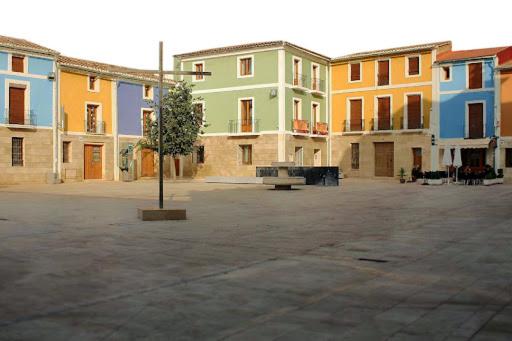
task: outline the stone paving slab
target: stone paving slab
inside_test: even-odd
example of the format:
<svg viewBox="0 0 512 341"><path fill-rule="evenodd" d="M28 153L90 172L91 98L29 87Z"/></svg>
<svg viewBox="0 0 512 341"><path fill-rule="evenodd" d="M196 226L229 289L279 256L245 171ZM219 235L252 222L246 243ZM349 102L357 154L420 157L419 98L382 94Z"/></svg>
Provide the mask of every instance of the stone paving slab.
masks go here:
<svg viewBox="0 0 512 341"><path fill-rule="evenodd" d="M395 182L345 179L343 187L305 187L302 191L274 192L261 185L211 184L193 182L165 183L167 205L187 209L189 220L180 222L140 222L135 208L154 204L157 185L154 181L124 183L104 182L0 187L0 340L294 340L498 340L512 339L512 186L481 187L400 185Z"/></svg>

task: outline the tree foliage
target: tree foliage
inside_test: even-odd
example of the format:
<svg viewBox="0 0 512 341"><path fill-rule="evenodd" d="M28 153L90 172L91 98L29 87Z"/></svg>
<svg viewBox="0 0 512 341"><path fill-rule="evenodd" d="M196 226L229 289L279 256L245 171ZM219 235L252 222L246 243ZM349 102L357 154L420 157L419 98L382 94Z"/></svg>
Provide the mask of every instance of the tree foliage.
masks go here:
<svg viewBox="0 0 512 341"><path fill-rule="evenodd" d="M174 157L181 155L185 156L190 154L194 149L194 145L203 126L204 126L202 110L198 110L194 102L201 98L193 98L192 91L192 86L183 81L178 83L167 92L164 89L164 94L162 100L162 108L163 122L162 126L163 138L163 153ZM154 150L158 150L158 118L153 120L149 118L144 123L147 127L145 137L137 143L144 148L150 148ZM158 102L156 101L150 103L156 113L158 113L159 107Z"/></svg>

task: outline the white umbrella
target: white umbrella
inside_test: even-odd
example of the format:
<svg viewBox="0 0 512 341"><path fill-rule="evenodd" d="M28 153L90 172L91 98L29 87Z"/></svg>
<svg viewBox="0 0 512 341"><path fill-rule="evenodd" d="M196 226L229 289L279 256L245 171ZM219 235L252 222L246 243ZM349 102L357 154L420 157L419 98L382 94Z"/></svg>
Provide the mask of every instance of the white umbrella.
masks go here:
<svg viewBox="0 0 512 341"><path fill-rule="evenodd" d="M447 171L448 178L447 176L447 181L449 184L449 167L452 166L453 162L452 163L451 148L449 147L445 147L443 157L443 165L447 167Z"/></svg>
<svg viewBox="0 0 512 341"><path fill-rule="evenodd" d="M461 150L459 146L458 145L455 149L454 154L453 166L457 167L456 168L456 182L458 182L458 168L462 166L461 154Z"/></svg>

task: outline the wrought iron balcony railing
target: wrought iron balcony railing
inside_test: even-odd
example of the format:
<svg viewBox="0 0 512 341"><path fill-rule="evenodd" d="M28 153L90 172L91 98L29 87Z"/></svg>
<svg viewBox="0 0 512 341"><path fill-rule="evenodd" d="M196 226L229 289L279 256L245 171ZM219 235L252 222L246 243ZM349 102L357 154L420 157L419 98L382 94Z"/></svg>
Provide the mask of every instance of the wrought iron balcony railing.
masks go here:
<svg viewBox="0 0 512 341"><path fill-rule="evenodd" d="M259 133L259 119L253 119L249 120L229 120L228 123L228 132L231 134L255 133Z"/></svg>
<svg viewBox="0 0 512 341"><path fill-rule="evenodd" d="M85 121L84 122L84 127L85 131L87 134L91 134L104 135L105 133L105 121L87 120Z"/></svg>
<svg viewBox="0 0 512 341"><path fill-rule="evenodd" d="M28 126L37 126L37 117L33 110L29 110L19 111L12 108L6 108L4 111L4 115L2 121L5 125Z"/></svg>

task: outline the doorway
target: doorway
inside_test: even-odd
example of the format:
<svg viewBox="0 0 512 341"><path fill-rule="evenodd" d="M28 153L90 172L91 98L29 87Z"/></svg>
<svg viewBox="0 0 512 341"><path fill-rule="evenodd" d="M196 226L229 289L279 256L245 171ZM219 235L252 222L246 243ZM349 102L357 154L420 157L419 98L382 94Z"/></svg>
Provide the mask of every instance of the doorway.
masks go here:
<svg viewBox="0 0 512 341"><path fill-rule="evenodd" d="M374 143L375 151L375 176L390 177L394 176L394 142L380 142L378 143Z"/></svg>
<svg viewBox="0 0 512 341"><path fill-rule="evenodd" d="M84 147L84 179L102 179L102 145L89 145L85 144Z"/></svg>
<svg viewBox="0 0 512 341"><path fill-rule="evenodd" d="M154 158L154 153L153 149L145 148L141 150L141 177L154 177L155 175Z"/></svg>

